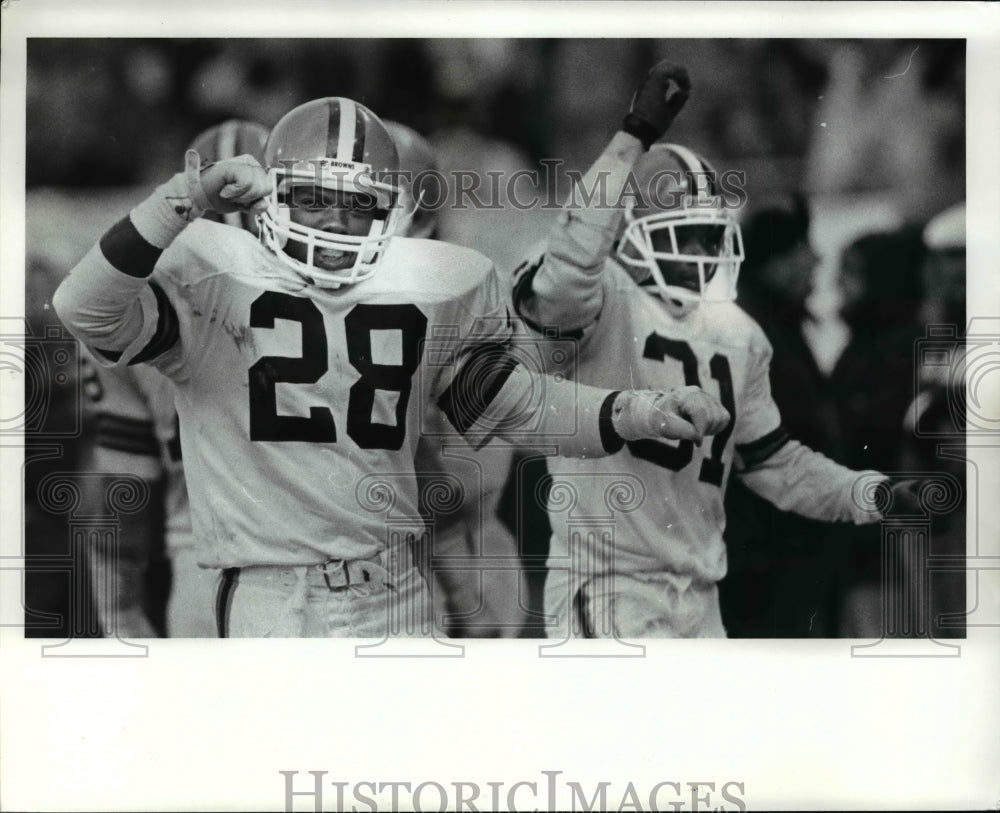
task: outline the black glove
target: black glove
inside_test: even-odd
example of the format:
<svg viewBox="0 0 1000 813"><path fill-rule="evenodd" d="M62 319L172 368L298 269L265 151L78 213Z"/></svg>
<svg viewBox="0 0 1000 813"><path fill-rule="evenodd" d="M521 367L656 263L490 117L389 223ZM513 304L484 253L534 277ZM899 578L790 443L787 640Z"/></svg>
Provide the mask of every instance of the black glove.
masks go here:
<svg viewBox="0 0 1000 813"><path fill-rule="evenodd" d="M892 504L885 516L892 517L918 517L930 519L932 529L939 531L948 529L956 519L956 511L963 511L964 502L960 483L949 477L930 475L926 477L911 477L893 482L890 486L892 494Z"/></svg>
<svg viewBox="0 0 1000 813"><path fill-rule="evenodd" d="M647 149L664 135L687 101L692 86L686 69L663 60L652 68L637 89L633 97L628 114L624 118L622 129L640 140Z"/></svg>

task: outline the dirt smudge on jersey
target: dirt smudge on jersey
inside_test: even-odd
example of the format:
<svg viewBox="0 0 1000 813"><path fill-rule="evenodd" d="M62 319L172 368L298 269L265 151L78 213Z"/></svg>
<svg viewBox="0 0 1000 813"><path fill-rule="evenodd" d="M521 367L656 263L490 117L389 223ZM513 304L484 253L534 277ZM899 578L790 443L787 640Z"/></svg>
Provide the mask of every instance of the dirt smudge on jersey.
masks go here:
<svg viewBox="0 0 1000 813"><path fill-rule="evenodd" d="M177 291L182 298L188 302L191 308L192 315L197 318L200 318L203 314L193 299L193 286L191 282L187 282L177 286Z"/></svg>
<svg viewBox="0 0 1000 813"><path fill-rule="evenodd" d="M234 325L224 321L222 324L224 329L234 342L238 351L242 353L246 352L251 355L257 355L254 337L252 330L249 326L243 325Z"/></svg>

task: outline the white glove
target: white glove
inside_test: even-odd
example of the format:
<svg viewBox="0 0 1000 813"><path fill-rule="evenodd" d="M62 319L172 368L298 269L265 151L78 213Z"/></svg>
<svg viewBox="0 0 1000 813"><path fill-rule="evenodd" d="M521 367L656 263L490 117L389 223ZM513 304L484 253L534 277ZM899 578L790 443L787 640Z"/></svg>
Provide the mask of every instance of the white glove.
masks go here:
<svg viewBox="0 0 1000 813"><path fill-rule="evenodd" d="M723 430L732 417L716 398L697 386L687 386L673 391L623 391L615 399L612 410L612 424L616 433L625 441L648 439L692 440L698 444L706 436L711 436Z"/></svg>
<svg viewBox="0 0 1000 813"><path fill-rule="evenodd" d="M266 171L252 155L242 155L202 167L199 154L194 150L188 150L185 157L185 174L192 202L198 210L212 210L220 213L239 212L262 213L266 208L265 196L271 191L271 184Z"/></svg>

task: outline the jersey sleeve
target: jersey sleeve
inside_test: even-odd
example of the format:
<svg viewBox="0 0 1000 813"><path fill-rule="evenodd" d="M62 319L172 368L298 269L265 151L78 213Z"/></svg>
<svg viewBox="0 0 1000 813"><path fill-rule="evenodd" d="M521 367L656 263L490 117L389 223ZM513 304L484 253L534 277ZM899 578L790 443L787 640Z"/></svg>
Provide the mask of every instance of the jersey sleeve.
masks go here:
<svg viewBox="0 0 1000 813"><path fill-rule="evenodd" d="M514 272L513 300L518 314L537 330L556 326L565 337L575 331L581 334L598 318L603 304L602 271L609 256L623 216L620 205L631 169L642 152L641 144L633 136L618 132L575 188L552 230L544 247L538 247Z"/></svg>
<svg viewBox="0 0 1000 813"><path fill-rule="evenodd" d="M856 499L854 485L862 478L882 476L875 471L859 472L846 468L792 439L782 424L779 410L771 395L770 374L771 345L757 324L750 321L750 345L748 378L734 432L736 456L734 471L746 485L780 509L797 513L808 518L826 521L848 521L863 525L878 520L881 515Z"/></svg>
<svg viewBox="0 0 1000 813"><path fill-rule="evenodd" d="M791 511L812 519L827 521L841 521L866 524L880 520L882 516L874 505L861 500L861 489L855 487L866 481L884 480L885 476L875 471L856 471L840 465L795 440L788 440L776 451L750 468L737 469L737 474L748 487L783 511Z"/></svg>
<svg viewBox="0 0 1000 813"><path fill-rule="evenodd" d="M71 333L93 350L93 357L103 366L128 365L157 360L162 370L169 374L178 370L180 357L181 311L177 308L178 298L167 295L169 273L154 279L153 272L169 265L171 260L161 257L188 224L188 219L171 205L182 189L183 176L176 176L171 182L162 186L106 232L63 281L52 300L56 311Z"/></svg>
<svg viewBox="0 0 1000 813"><path fill-rule="evenodd" d="M436 355L441 372L436 381L436 402L452 426L472 447L481 448L496 436L515 445L554 445L562 456L601 457L619 450L621 443L611 427L611 403L616 393L545 375L537 341L513 313L509 297L501 288L498 275L491 267L482 284L476 287L472 299L461 306L469 316L457 342L445 347L429 346L428 353Z"/></svg>
<svg viewBox="0 0 1000 813"><path fill-rule="evenodd" d="M790 439L782 424L780 413L771 393L770 380L770 360L773 352L770 343L759 326L750 321L749 334L748 372L745 388L741 398L733 435L738 463L748 467L768 458Z"/></svg>
<svg viewBox="0 0 1000 813"><path fill-rule="evenodd" d="M149 480L159 479L163 474L159 444L155 431L155 423L151 406L140 388L132 370L118 367L111 368L94 365L91 356L85 352L82 359L85 366L86 393L90 403L89 410L94 431L91 465L98 472L106 474L129 472Z"/></svg>

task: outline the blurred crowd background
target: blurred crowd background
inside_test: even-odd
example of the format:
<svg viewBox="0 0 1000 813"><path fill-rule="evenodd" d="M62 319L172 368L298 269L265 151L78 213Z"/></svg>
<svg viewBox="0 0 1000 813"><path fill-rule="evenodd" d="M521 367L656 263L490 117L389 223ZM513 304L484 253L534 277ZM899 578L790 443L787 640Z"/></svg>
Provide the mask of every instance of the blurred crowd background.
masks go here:
<svg viewBox="0 0 1000 813"><path fill-rule="evenodd" d="M57 282L111 223L181 166L184 149L204 128L234 116L271 126L291 107L318 96L346 95L422 133L438 150L442 170L504 171L540 169L545 159L561 159L569 169L584 171L619 125L637 81L657 59L668 58L689 68L695 91L669 137L701 152L719 168L745 171L747 260L740 285L742 303L764 326L776 348L772 383L786 422L799 438L847 465L894 470L942 466L905 423L915 392L914 345L930 323L964 324L964 221L936 245L928 245L926 225L965 197L965 46L953 40L626 40L604 39L186 40L32 39L27 48L27 315L32 336L58 326L48 304ZM730 496L731 576L723 586L727 627L734 636L807 637L881 634L878 533L798 522L755 502L751 494L733 486ZM67 607L87 592L80 578L47 567L46 558L67 553L67 517L39 507L37 485L48 473L72 470L81 438L58 436L59 454L46 453L56 435L45 428L74 406L57 398L73 386L30 380L26 400L47 405L29 438L25 491L29 570L26 597L29 636L67 633ZM545 232L555 212L505 207L502 211L442 210L440 237L475 248L509 271ZM964 508L936 523L934 549L962 553ZM955 612L964 606L964 579L941 577L936 588L937 611ZM522 504L522 530L544 528L544 513ZM528 557L544 556L544 532L522 540ZM938 628L939 637L962 632Z"/></svg>

